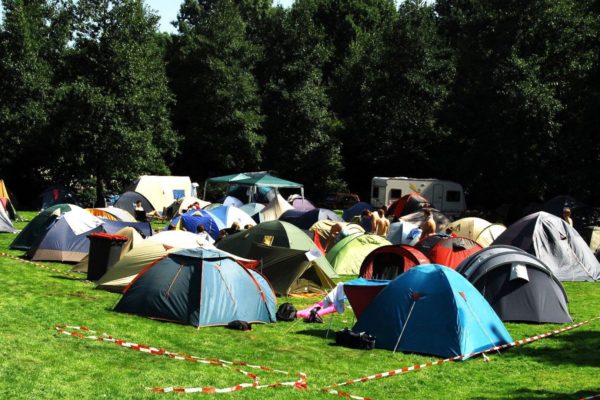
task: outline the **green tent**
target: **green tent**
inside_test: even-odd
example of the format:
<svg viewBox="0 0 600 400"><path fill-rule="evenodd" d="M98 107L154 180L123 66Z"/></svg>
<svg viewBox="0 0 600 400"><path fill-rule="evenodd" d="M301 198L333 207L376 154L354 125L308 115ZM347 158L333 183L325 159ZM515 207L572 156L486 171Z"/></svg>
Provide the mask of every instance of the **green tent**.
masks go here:
<svg viewBox="0 0 600 400"><path fill-rule="evenodd" d="M256 243L303 251L304 252L310 252L317 257L314 261L329 278L337 278L338 276L335 272L326 258L322 256L313 241L300 229L289 223L277 220L273 220L259 224L251 228L225 237L216 244L219 249L226 251L241 257L250 258L252 244Z"/></svg>
<svg viewBox="0 0 600 400"><path fill-rule="evenodd" d="M268 279L276 294L282 296L313 294L319 294L324 295L335 286L334 282L321 268L314 258L317 253L275 246L268 246L264 244L252 243L250 252L248 258L261 261L261 265L256 269L260 272Z"/></svg>
<svg viewBox="0 0 600 400"><path fill-rule="evenodd" d="M68 204L57 204L47 208L39 214L30 222L26 226L13 241L10 246L11 249L26 250L26 251L30 250L31 246L36 243L41 236L57 217L71 210L71 206Z"/></svg>
<svg viewBox="0 0 600 400"><path fill-rule="evenodd" d="M392 245L389 241L380 236L372 234L362 234L358 233L344 238L334 245L328 253L326 258L338 274L347 275L358 275L363 261L369 253L379 247L386 245Z"/></svg>

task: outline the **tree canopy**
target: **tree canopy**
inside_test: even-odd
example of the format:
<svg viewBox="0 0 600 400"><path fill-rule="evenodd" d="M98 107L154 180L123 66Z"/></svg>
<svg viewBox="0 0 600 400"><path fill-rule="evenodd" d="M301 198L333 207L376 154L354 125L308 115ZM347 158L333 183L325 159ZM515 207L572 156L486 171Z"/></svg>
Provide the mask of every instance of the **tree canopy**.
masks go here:
<svg viewBox="0 0 600 400"><path fill-rule="evenodd" d="M308 196L317 199L330 191L353 190L368 198L371 176L414 176L456 180L466 186L469 204L490 208L505 203L522 205L565 193L590 203L600 203L600 134L600 0L471 0L426 2L421 0L297 0L287 9L268 0L182 0L173 35L158 32L158 19L141 0L1 0L5 12L0 29L0 138L4 151L0 163L0 175L15 191L30 199L43 185L60 182L81 193L88 203L119 191L140 174L179 174L201 181L211 176L264 169L305 184Z"/></svg>

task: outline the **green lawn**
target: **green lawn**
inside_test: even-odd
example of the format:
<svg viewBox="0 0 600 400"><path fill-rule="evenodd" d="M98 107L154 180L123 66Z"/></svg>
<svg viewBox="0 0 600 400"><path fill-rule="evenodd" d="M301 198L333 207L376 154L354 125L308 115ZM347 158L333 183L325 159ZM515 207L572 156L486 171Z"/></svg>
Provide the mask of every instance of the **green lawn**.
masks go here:
<svg viewBox="0 0 600 400"><path fill-rule="evenodd" d="M233 331L223 328L195 328L112 312L119 295L97 290L90 283L0 256L0 275L3 288L0 292L0 399L58 398L63 399L140 399L213 397L243 399L332 399L336 396L318 392L320 388L337 382L437 359L429 356L395 353L385 350L361 351L336 346L331 334L325 339L329 318L325 324L285 323L255 326L252 332ZM449 363L399 376L342 387L342 391L378 399L425 399L452 398L479 399L498 398L529 399L575 399L600 393L600 320L569 332L490 356L490 363L478 357L465 362ZM160 394L149 392L146 388L175 386L192 387L210 386L225 387L251 381L242 375L223 368L177 361L163 357L144 354L111 344L73 338L55 333L54 324L83 325L119 338L203 357L216 357L227 360L239 360L288 371L302 371L308 375L308 391L289 388L248 389L231 394ZM572 317L578 322L600 315L600 283L566 283ZM506 324L514 339L520 339L561 327L556 325ZM353 319L351 309L333 320L333 331L352 325ZM259 374L263 383L294 380L282 375L248 369ZM6 250L15 235L0 233L0 251L18 256L23 252ZM279 302L291 301L300 309L312 304L313 300L281 298ZM71 269L68 265L44 263L65 273ZM24 212L23 216L30 220L35 214ZM25 226L24 222L16 224L19 229Z"/></svg>

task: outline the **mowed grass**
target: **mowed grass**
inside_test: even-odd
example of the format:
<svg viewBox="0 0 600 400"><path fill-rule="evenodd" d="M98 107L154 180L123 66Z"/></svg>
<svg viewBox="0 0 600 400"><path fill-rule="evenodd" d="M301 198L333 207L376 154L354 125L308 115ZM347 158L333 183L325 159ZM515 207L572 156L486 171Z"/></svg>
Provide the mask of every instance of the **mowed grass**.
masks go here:
<svg viewBox="0 0 600 400"><path fill-rule="evenodd" d="M332 332L353 325L352 310L334 317L329 338L325 338L330 321L328 316L323 324L307 324L302 322L255 325L251 332L234 331L219 327L198 329L188 326L161 322L111 311L121 296L95 289L91 283L0 256L0 399L150 399L173 398L292 399L336 398L318 390L334 383L438 359L432 356L397 353L385 350L362 351L335 346ZM576 399L600 393L600 320L568 332L490 356L490 363L479 357L463 362L448 363L403 375L341 387L344 392L379 399L506 399ZM144 354L111 344L58 335L53 327L57 324L81 325L127 340L203 357L215 357L231 361L238 360L292 372L301 371L308 375L308 391L289 388L248 389L230 394L161 394L148 391L151 387L225 387L251 381L239 373L223 368L173 360L163 357ZM600 316L600 283L564 283L570 299L570 312L577 322ZM506 326L515 340L562 327L558 325L511 324ZM258 374L263 383L295 380L284 375L247 369ZM15 235L0 233L0 250L19 257L23 252L7 250ZM290 301L300 309L313 303L314 299L279 298L279 304ZM53 263L42 263L63 272L69 271L72 266ZM36 213L21 213L29 220ZM16 224L19 229L25 226L24 222Z"/></svg>

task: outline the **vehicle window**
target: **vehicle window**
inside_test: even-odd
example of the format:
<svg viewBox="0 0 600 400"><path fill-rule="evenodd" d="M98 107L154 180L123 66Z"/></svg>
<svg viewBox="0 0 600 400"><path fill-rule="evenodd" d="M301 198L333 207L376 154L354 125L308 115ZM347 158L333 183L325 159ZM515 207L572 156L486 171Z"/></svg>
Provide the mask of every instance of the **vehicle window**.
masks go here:
<svg viewBox="0 0 600 400"><path fill-rule="evenodd" d="M448 190L446 193L446 201L449 202L460 202L461 196L461 192L459 191Z"/></svg>
<svg viewBox="0 0 600 400"><path fill-rule="evenodd" d="M378 186L374 186L373 188L372 197L374 198L378 198L379 196L379 188Z"/></svg>
<svg viewBox="0 0 600 400"><path fill-rule="evenodd" d="M400 189L392 189L390 192L390 198L393 199L399 199L401 196L402 198L402 190Z"/></svg>

